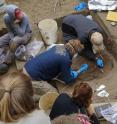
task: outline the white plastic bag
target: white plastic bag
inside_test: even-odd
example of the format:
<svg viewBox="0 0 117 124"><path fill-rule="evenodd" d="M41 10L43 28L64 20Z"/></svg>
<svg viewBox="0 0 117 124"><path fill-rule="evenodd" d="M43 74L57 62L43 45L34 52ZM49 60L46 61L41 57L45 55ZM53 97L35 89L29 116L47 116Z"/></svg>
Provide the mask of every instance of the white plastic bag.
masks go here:
<svg viewBox="0 0 117 124"><path fill-rule="evenodd" d="M47 50L48 50L55 46L60 45L65 45L63 44L53 44L49 46L48 45Z"/></svg>
<svg viewBox="0 0 117 124"><path fill-rule="evenodd" d="M21 45L16 49L15 54L16 58L21 61L26 61L32 58L41 53L45 50L44 42L43 41L39 41L35 40L31 42L25 46L23 45Z"/></svg>
<svg viewBox="0 0 117 124"><path fill-rule="evenodd" d="M90 10L115 10L117 7L117 0L89 0L88 5Z"/></svg>
<svg viewBox="0 0 117 124"><path fill-rule="evenodd" d="M117 124L117 104L115 105L114 105L108 108L101 111L102 116L107 120L112 123L115 124Z"/></svg>
<svg viewBox="0 0 117 124"><path fill-rule="evenodd" d="M33 57L34 57L39 54L43 52L45 49L44 42L42 41L38 41L35 39L34 41L26 45L26 51L25 56L26 54L26 60L28 60Z"/></svg>
<svg viewBox="0 0 117 124"><path fill-rule="evenodd" d="M100 92L99 91L103 90L106 86L102 84L103 85L100 85L96 90L96 91Z"/></svg>
<svg viewBox="0 0 117 124"><path fill-rule="evenodd" d="M105 90L100 91L97 95L97 96L102 97L109 97L109 93Z"/></svg>

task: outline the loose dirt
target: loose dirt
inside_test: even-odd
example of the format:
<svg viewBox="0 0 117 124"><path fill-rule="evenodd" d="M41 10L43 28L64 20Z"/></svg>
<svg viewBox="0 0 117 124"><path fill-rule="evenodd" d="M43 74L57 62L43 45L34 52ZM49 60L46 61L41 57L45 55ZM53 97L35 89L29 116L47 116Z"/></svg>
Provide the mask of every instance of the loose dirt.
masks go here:
<svg viewBox="0 0 117 124"><path fill-rule="evenodd" d="M104 73L101 72L94 64L83 58L78 56L73 61L73 67L74 69L78 69L80 65L84 63L88 63L89 64L91 69L90 69L85 73L81 76L80 76L74 85L66 87L65 85L59 83L59 86L57 82L60 92L66 92L71 93L75 84L76 84L82 81L88 81L88 82L92 87L95 90L98 86L102 84L106 85L106 88L109 93L110 93L109 100L110 101L117 101L117 88L116 90L117 82L117 65L115 59L111 56L113 55L106 55L108 56L104 56L105 64ZM66 15L72 12L73 12L73 8L74 2L76 0L57 0L61 2L61 4L57 4L56 11L57 12L54 12L54 8L56 3L56 0L16 0L8 0L8 3L13 3L17 5L23 9L29 16L32 25L33 31L33 39L36 38L39 40L41 40L41 35L40 37L39 31L37 25L40 20L47 18L58 18ZM96 95L96 92L94 95L94 102L108 102L108 99L106 98L101 98ZM4 15L1 15L0 22L0 28L1 28L5 27L2 17ZM14 70L12 69L11 69L12 72ZM14 66L12 67L16 68Z"/></svg>

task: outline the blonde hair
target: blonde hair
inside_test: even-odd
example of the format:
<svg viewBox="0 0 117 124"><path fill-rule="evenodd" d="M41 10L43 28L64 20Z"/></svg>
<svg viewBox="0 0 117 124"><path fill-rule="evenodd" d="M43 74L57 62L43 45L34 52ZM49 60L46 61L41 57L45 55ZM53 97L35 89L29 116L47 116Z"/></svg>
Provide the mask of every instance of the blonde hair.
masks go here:
<svg viewBox="0 0 117 124"><path fill-rule="evenodd" d="M34 109L34 102L32 97L33 95L33 91L32 84L30 80L27 76L22 73L18 72L12 72L14 73L8 74L6 75L1 78L0 83L0 120L4 122L13 122L15 121L26 114L30 112Z"/></svg>
<svg viewBox="0 0 117 124"><path fill-rule="evenodd" d="M69 52L73 55L78 52L78 49L83 49L84 47L85 46L81 44L80 40L76 39L71 39L73 40L69 40L69 42L65 44L65 48L69 50Z"/></svg>

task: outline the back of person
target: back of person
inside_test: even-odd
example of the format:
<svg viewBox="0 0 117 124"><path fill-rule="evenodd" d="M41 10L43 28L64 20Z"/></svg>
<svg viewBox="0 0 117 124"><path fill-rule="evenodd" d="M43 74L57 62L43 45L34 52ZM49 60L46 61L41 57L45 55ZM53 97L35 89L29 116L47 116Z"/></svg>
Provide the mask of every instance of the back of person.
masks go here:
<svg viewBox="0 0 117 124"><path fill-rule="evenodd" d="M0 83L0 124L40 124L51 124L50 121L49 117L45 114L43 110L38 110L34 109L36 108L33 98L33 91L32 84L29 78L25 75L19 72L15 72L8 74L1 78Z"/></svg>
<svg viewBox="0 0 117 124"><path fill-rule="evenodd" d="M61 115L69 115L75 113L82 112L80 113L86 114L86 112L84 108L84 107L79 104L74 103L74 102L70 96L65 93L63 93L59 95L56 100L54 104L50 113L50 117L52 120L57 117Z"/></svg>
<svg viewBox="0 0 117 124"><path fill-rule="evenodd" d="M35 57L30 60L25 64L25 68L28 73L32 78L32 79L37 80L46 80L46 81L51 79L57 76L61 71L62 67L66 66L68 66L64 64L69 64L70 67L71 63L71 60L69 55L64 46L63 44L63 46L59 45L57 45L50 49Z"/></svg>
<svg viewBox="0 0 117 124"><path fill-rule="evenodd" d="M50 119L43 110L36 110L31 113L26 115L25 117L21 118L16 122L11 123L6 123L8 124L51 124ZM7 124L3 122L2 122L0 122L0 124Z"/></svg>
<svg viewBox="0 0 117 124"><path fill-rule="evenodd" d="M81 42L83 42L87 41L89 37L89 33L92 31L97 31L101 32L101 30L97 23L89 19L88 19L84 16L80 14L73 14L66 16L63 20L62 28L63 32L64 32L71 35L71 36L74 35L72 36L76 35L76 38L79 38ZM75 29L75 31L76 33L67 31L67 29L65 32L64 26L64 24L68 24L67 25L73 27L71 28ZM66 27L68 26L65 26L65 28ZM71 39L66 39L69 40ZM73 38L74 40L74 37Z"/></svg>
<svg viewBox="0 0 117 124"><path fill-rule="evenodd" d="M80 32L86 32L86 33L90 31L91 30L97 30L101 31L101 30L97 23L92 20L91 20L80 14L72 14L67 16L63 19L63 23L67 24L73 27L73 29L74 27L76 31L79 35Z"/></svg>

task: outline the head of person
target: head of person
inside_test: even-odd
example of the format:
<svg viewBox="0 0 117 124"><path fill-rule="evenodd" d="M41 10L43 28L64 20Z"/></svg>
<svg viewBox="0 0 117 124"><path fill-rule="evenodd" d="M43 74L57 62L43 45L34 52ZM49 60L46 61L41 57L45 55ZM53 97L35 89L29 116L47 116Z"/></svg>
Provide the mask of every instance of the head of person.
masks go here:
<svg viewBox="0 0 117 124"><path fill-rule="evenodd" d="M89 122L89 118L87 116L79 114L73 114L69 115L63 115L56 118L52 121L52 124L92 124Z"/></svg>
<svg viewBox="0 0 117 124"><path fill-rule="evenodd" d="M95 54L97 53L101 54L99 53L103 53L101 52L103 51L105 47L104 46L103 39L103 35L102 34L98 32L95 32L91 34L91 36L90 40L93 46L92 45L93 51Z"/></svg>
<svg viewBox="0 0 117 124"><path fill-rule="evenodd" d="M27 76L22 73L18 72L14 72L9 74L8 74L4 76L0 79L0 121L7 122L12 122L16 121L21 117L27 114L28 113L32 112L34 109L33 92L32 84L30 80Z"/></svg>
<svg viewBox="0 0 117 124"><path fill-rule="evenodd" d="M69 40L69 42L65 44L66 49L68 49L68 50L72 55L76 54L76 53L84 48L84 45L81 44L80 40L76 39L71 39L73 40Z"/></svg>
<svg viewBox="0 0 117 124"><path fill-rule="evenodd" d="M93 91L91 87L90 87L88 83L85 83L83 82L79 84L74 87L74 92L73 90L72 98L74 101L75 102L80 104L81 105L85 106L86 108L90 106L89 105L92 103L92 99Z"/></svg>
<svg viewBox="0 0 117 124"><path fill-rule="evenodd" d="M23 16L24 18L24 13L23 12L20 8L16 8L15 11L15 18L18 20L22 20Z"/></svg>
<svg viewBox="0 0 117 124"><path fill-rule="evenodd" d="M11 20L22 20L22 19L24 16L24 14L22 10L17 6L13 4L9 4L8 6L7 4L6 11L6 12L9 16Z"/></svg>

